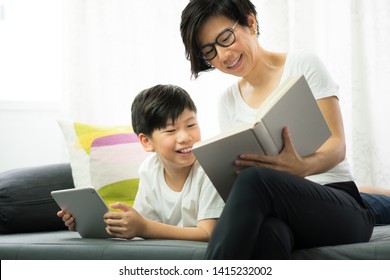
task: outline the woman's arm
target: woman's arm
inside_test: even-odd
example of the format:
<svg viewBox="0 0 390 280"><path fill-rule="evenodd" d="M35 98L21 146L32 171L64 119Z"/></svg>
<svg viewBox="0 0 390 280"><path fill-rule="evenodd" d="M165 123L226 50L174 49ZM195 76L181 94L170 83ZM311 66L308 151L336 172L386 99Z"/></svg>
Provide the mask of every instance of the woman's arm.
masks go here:
<svg viewBox="0 0 390 280"><path fill-rule="evenodd" d="M325 172L334 167L345 159L346 153L346 147L343 123L342 116L338 100L336 97L332 96L317 101L318 104L331 131L332 135L317 151L317 152L307 157L303 158L305 170L300 176L306 176Z"/></svg>

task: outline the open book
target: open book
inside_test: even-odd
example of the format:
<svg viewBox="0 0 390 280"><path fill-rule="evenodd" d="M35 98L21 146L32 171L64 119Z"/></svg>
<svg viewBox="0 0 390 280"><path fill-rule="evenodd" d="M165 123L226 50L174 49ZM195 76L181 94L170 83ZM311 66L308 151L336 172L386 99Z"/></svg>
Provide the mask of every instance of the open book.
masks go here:
<svg viewBox="0 0 390 280"><path fill-rule="evenodd" d="M285 81L272 93L267 97L258 110L258 114L255 122L250 124L241 124L217 136L196 143L193 148L193 152L201 165L225 202L236 177L237 168L233 162L243 153L262 153L268 155L278 155L284 147L282 133L283 127L288 127L295 147L299 155L306 156L313 153L331 136L331 132L320 110L309 86L304 76L291 77Z"/></svg>

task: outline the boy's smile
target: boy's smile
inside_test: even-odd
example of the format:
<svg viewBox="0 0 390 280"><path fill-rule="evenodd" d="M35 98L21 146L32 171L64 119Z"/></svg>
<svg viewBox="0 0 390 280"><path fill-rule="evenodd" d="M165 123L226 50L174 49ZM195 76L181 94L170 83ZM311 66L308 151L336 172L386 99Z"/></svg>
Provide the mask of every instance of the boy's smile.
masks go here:
<svg viewBox="0 0 390 280"><path fill-rule="evenodd" d="M193 143L200 141L201 136L199 127L196 116L196 113L186 108L175 121L169 120L165 128L155 130L149 140L149 144L152 150L156 152L166 168L177 168L190 167L196 159L192 151Z"/></svg>
<svg viewBox="0 0 390 280"><path fill-rule="evenodd" d="M177 153L184 155L190 155L192 152L192 147L188 147L190 148L185 148L177 151Z"/></svg>

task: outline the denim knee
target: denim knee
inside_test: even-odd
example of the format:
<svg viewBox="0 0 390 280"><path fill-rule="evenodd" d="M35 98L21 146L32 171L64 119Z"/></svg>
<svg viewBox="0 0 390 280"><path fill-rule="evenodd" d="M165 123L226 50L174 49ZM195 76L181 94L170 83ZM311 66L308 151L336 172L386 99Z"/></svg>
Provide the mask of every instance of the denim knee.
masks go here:
<svg viewBox="0 0 390 280"><path fill-rule="evenodd" d="M371 210L375 217L375 220L377 225L390 224L390 196L387 196L378 194L360 193L361 196L367 207L367 208Z"/></svg>

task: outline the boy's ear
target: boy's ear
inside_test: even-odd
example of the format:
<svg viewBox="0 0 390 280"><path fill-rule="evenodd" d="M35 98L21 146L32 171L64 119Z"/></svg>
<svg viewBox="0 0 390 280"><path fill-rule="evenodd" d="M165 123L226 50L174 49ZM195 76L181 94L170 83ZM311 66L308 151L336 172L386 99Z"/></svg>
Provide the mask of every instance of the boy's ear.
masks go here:
<svg viewBox="0 0 390 280"><path fill-rule="evenodd" d="M149 138L149 137L142 133L140 133L138 137L139 139L139 141L143 147L145 151L149 152L153 152L154 150L154 148Z"/></svg>

